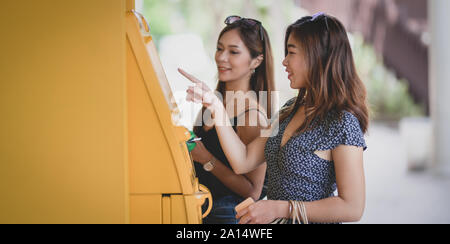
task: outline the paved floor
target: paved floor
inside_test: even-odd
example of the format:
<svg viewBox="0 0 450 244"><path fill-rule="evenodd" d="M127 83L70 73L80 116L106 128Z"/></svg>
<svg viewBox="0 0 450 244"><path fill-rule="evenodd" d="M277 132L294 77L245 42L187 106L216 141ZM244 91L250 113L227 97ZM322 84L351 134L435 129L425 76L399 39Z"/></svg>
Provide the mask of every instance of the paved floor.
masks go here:
<svg viewBox="0 0 450 244"><path fill-rule="evenodd" d="M365 224L370 223L376 224L381 223L391 224L392 223L403 223L407 224L422 223L450 223L450 176L444 177L430 171L416 172L408 172L407 167L406 150L398 129L381 124L373 123L369 132L366 138L368 149L364 154L366 179L366 209L363 218L359 223Z"/></svg>

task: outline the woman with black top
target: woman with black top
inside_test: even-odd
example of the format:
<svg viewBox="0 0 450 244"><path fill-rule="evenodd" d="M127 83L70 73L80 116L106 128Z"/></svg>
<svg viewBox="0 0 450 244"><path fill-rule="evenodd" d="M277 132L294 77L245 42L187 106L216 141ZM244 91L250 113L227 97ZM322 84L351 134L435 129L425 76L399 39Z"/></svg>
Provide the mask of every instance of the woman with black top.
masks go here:
<svg viewBox="0 0 450 244"><path fill-rule="evenodd" d="M233 130L243 143L249 143L259 136L262 129L268 126L267 117L271 110L267 111L258 103L260 95L268 98L267 104L270 104L270 93L273 89L273 61L270 43L267 33L259 21L230 15L225 21L226 27L220 32L215 59L218 68L219 82L216 90L223 98L223 105L228 111L233 124ZM262 164L244 175L239 175L234 173L221 147L215 127L208 126L208 121L204 121L209 111L204 108L198 117L194 130L195 134L203 141L198 142L192 153L196 171L200 183L208 187L212 193L213 201L213 207L211 212L202 222L206 224L237 224L236 213L234 209L236 205L246 198L251 197L255 200L266 194L262 193L266 169L266 165Z"/></svg>

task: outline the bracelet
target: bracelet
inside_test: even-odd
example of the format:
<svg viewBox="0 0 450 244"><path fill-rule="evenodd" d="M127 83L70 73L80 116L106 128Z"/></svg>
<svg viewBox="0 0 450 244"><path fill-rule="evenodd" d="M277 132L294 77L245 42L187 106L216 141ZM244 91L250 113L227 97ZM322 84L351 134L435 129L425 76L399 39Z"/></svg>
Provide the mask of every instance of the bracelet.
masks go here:
<svg viewBox="0 0 450 244"><path fill-rule="evenodd" d="M304 202L302 201L295 201L291 200L289 201L290 205L290 216L293 222L293 224L296 224L297 220L301 225L303 219L303 224L307 224L309 223L306 212L306 208Z"/></svg>
<svg viewBox="0 0 450 244"><path fill-rule="evenodd" d="M300 203L301 207L301 211L300 211L302 216L303 222L304 224L308 224L308 220L306 212L306 208L304 203L302 200Z"/></svg>
<svg viewBox="0 0 450 244"><path fill-rule="evenodd" d="M287 216L292 216L292 201L289 201L289 215Z"/></svg>
<svg viewBox="0 0 450 244"><path fill-rule="evenodd" d="M292 210L290 214L290 218L292 219L294 225L295 223L296 225L297 220L299 223L300 221L298 214L298 206L296 201L291 200L289 201L291 206L292 206Z"/></svg>

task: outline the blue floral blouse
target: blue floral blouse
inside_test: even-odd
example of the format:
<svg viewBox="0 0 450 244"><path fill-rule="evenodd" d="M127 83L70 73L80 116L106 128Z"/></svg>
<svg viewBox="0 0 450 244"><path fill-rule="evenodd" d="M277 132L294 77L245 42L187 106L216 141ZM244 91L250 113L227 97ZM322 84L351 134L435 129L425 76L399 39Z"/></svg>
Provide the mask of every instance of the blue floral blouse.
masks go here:
<svg viewBox="0 0 450 244"><path fill-rule="evenodd" d="M345 111L340 115L336 113L329 113L326 119L319 121L317 126L313 129L292 137L282 148L281 143L284 132L287 126L293 117L293 114L279 124L279 133L269 138L265 147L265 157L267 164L267 180L268 192L267 196L269 200L289 200L306 201L306 202L319 200L333 196L336 189L336 179L334 162L322 159L313 152L331 150L340 145L349 145L361 147L366 151L366 147L364 136L358 120L354 115L349 112ZM284 107L291 105L295 102L295 98L287 102Z"/></svg>

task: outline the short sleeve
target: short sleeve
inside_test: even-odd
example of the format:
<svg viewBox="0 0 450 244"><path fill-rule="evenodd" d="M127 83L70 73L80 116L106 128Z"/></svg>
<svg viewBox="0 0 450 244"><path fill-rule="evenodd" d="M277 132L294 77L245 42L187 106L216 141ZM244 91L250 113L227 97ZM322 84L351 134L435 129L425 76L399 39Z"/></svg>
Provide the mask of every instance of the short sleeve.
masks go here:
<svg viewBox="0 0 450 244"><path fill-rule="evenodd" d="M363 133L358 119L350 112L344 111L340 120L335 120L330 128L329 135L329 139L327 147L329 149L333 149L341 145L344 145L360 147L365 151L367 147Z"/></svg>

